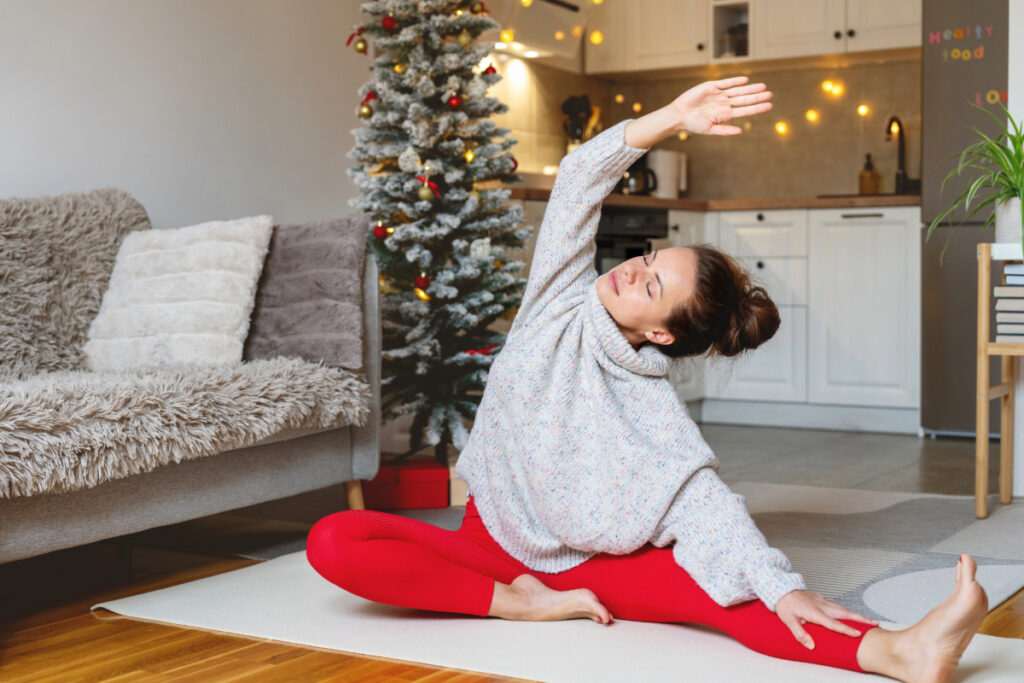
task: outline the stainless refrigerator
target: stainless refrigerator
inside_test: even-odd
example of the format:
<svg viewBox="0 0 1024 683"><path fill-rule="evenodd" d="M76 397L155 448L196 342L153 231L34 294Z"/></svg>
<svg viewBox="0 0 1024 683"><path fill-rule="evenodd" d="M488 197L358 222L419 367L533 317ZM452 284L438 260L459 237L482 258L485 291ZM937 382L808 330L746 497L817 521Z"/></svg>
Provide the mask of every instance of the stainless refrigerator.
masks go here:
<svg viewBox="0 0 1024 683"><path fill-rule="evenodd" d="M957 163L957 157L949 158L977 140L972 125L993 138L1002 131L988 114L970 106L966 100L982 105L1006 123L1001 107L987 98L1005 97L1008 79L1008 0L924 0L922 51L922 314L921 423L926 434L973 436L975 420L977 281L976 244L995 241L993 227L981 228L991 213L991 205L960 225L968 211L959 209L951 215L953 227L948 227L948 216L925 242L926 228L969 183L967 173L950 180L940 195L941 182ZM999 410L990 411L990 433L999 433ZM991 359L990 378L999 378L1000 358ZM1001 265L993 264L992 282L1001 281ZM972 51L969 60L962 59L964 49ZM948 242L942 266L938 257Z"/></svg>

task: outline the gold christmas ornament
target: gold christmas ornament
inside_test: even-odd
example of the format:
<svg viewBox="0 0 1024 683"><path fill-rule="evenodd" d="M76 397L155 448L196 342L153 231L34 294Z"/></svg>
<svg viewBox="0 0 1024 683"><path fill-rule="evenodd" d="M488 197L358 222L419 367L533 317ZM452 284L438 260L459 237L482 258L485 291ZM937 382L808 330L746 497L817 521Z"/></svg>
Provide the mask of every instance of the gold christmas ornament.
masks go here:
<svg viewBox="0 0 1024 683"><path fill-rule="evenodd" d="M406 71L407 65L403 63L394 63L393 70L397 73L403 73Z"/></svg>
<svg viewBox="0 0 1024 683"><path fill-rule="evenodd" d="M470 149L465 152L464 156L467 162L472 162L475 157L474 153L472 149Z"/></svg>
<svg viewBox="0 0 1024 683"><path fill-rule="evenodd" d="M365 40L360 37L355 42L353 46L356 51L366 55L367 52L367 44Z"/></svg>
<svg viewBox="0 0 1024 683"><path fill-rule="evenodd" d="M470 10L472 14L480 14L483 9L483 2L473 2L471 6L470 5Z"/></svg>
<svg viewBox="0 0 1024 683"><path fill-rule="evenodd" d="M434 195L431 189L427 184L423 184L418 191L418 196L421 200L430 201Z"/></svg>
<svg viewBox="0 0 1024 683"><path fill-rule="evenodd" d="M425 301L428 301L432 298L422 289L416 286L415 291L416 295L421 299Z"/></svg>
<svg viewBox="0 0 1024 683"><path fill-rule="evenodd" d="M464 48L468 47L473 41L473 37L467 29L463 29L463 30L458 36L458 43Z"/></svg>
<svg viewBox="0 0 1024 683"><path fill-rule="evenodd" d="M497 268L501 268L504 264L501 260L495 260L494 263L494 267Z"/></svg>
<svg viewBox="0 0 1024 683"><path fill-rule="evenodd" d="M367 119L371 117L373 113L372 109L369 104L365 104L360 105L358 114L360 118Z"/></svg>

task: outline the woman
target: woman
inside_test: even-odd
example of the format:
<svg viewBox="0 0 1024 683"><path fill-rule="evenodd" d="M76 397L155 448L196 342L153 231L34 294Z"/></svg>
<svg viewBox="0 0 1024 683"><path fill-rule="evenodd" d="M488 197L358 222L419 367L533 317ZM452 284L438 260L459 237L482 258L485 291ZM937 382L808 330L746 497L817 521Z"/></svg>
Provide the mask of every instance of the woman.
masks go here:
<svg viewBox="0 0 1024 683"><path fill-rule="evenodd" d="M778 312L762 288L754 286L730 258L707 246L664 249L626 261L599 278L594 268L595 237L602 201L625 170L655 142L680 132L731 136L742 132L725 121L770 110L771 93L743 76L699 84L656 112L611 127L563 158L538 237L526 290L504 347L494 360L469 439L456 465L456 474L469 484L469 498L462 527L455 533L415 520L377 511L342 511L319 520L308 535L307 556L313 567L330 582L369 600L413 608L524 620L587 618L608 625L614 615L631 620L706 624L730 634L750 648L777 657L885 674L903 680L939 680L949 676L987 611L987 598L974 577L974 559L961 555L955 591L919 623L904 631L886 632L876 622L811 593L780 550L769 547L737 496L717 477L718 462L666 378L670 358L712 351L727 357L766 342L779 326Z"/></svg>

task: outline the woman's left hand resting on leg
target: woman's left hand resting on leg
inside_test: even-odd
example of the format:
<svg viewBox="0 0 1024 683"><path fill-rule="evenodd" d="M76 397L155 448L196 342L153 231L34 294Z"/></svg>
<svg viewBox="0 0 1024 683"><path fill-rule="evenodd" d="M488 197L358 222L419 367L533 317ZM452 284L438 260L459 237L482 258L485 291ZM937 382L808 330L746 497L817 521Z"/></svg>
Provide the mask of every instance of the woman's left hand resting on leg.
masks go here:
<svg viewBox="0 0 1024 683"><path fill-rule="evenodd" d="M810 649L814 647L813 640L801 624L809 622L818 624L836 632L855 637L861 636L859 631L836 620L840 618L858 621L877 626L878 622L830 601L822 595L804 590L794 590L784 595L775 605L775 612L792 633L797 640Z"/></svg>
<svg viewBox="0 0 1024 683"><path fill-rule="evenodd" d="M723 124L728 121L769 111L773 107L770 101L772 94L763 83L747 84L747 75L730 78L703 82L682 93L673 102L628 123L625 129L625 143L636 148L647 148L672 135L682 132L706 135L734 135L742 133L743 129L737 126Z"/></svg>

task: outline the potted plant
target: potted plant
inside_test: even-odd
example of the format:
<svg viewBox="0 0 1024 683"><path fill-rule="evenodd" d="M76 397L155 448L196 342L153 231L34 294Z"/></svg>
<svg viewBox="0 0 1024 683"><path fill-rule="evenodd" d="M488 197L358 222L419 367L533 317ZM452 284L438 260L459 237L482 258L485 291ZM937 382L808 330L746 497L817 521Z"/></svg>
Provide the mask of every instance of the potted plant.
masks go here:
<svg viewBox="0 0 1024 683"><path fill-rule="evenodd" d="M940 188L940 195L946 184L955 175L959 175L966 168L974 169L976 173L973 181L958 195L950 206L933 220L928 228L926 238L930 237L932 230L962 203L965 210L971 209L971 203L979 198L979 190L990 189L991 193L979 202L960 222L966 220L991 203L995 204L993 214L985 221L984 228L995 220L996 242L1015 242L1024 245L1024 224L1021 213L1021 198L1024 194L1024 132L1003 104L999 103L1006 115L1013 132L988 109L968 101L970 105L983 111L994 119L1003 130L994 140L973 126L971 126L980 139L962 151L956 168L947 175Z"/></svg>

